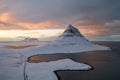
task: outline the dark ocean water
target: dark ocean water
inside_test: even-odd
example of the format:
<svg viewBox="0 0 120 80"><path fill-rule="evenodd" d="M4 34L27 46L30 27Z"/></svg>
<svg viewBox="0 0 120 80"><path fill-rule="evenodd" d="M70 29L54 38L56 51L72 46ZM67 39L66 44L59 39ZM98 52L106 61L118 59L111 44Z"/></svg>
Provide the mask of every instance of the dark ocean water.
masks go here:
<svg viewBox="0 0 120 80"><path fill-rule="evenodd" d="M87 63L93 66L94 68L94 70L88 71L57 71L57 73L60 78L60 80L120 80L120 42L93 42L95 43L103 45L108 46L113 50L109 51L95 51L89 52L68 54L60 54L44 55L39 55L39 58L37 54L37 57L38 59L35 61L39 61L41 62L45 61L49 61L65 58L70 58L78 62Z"/></svg>

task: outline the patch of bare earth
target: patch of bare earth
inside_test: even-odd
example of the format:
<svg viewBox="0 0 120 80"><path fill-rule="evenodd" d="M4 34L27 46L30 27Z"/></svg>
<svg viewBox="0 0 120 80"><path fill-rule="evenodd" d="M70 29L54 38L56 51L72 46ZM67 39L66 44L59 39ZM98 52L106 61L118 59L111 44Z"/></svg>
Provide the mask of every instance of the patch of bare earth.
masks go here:
<svg viewBox="0 0 120 80"><path fill-rule="evenodd" d="M38 46L36 45L20 45L16 46L12 45L6 45L5 48L14 49L21 49L30 47L34 46Z"/></svg>

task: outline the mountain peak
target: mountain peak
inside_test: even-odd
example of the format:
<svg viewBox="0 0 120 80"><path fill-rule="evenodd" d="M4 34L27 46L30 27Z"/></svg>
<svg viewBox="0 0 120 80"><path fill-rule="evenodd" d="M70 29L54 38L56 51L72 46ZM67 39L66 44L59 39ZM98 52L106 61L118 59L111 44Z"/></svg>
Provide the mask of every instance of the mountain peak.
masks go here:
<svg viewBox="0 0 120 80"><path fill-rule="evenodd" d="M73 26L70 24L69 25L63 33L63 35L67 36L71 36L75 35L78 36L83 37L83 36L78 29Z"/></svg>

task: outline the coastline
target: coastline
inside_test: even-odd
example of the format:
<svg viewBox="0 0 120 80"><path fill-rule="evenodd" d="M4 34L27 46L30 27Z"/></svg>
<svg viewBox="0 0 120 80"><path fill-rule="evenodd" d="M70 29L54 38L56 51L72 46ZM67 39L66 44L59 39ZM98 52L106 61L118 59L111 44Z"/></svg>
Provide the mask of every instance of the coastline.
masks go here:
<svg viewBox="0 0 120 80"><path fill-rule="evenodd" d="M81 71L79 72L84 71L90 71L94 70L94 67L91 65L87 63L83 63L86 64L92 67L90 68L92 69L84 70L57 70L53 72L56 74L56 75L58 79L59 80L61 80L61 76L58 74L59 72L68 71L72 72L73 71Z"/></svg>

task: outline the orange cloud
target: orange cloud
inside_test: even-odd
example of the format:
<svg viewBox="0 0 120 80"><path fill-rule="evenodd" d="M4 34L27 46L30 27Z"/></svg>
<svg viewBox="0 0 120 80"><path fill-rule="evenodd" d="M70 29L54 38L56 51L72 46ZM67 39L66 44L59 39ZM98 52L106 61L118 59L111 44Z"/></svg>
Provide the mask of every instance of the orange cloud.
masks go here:
<svg viewBox="0 0 120 80"><path fill-rule="evenodd" d="M81 33L83 33L85 35L92 35L92 36L96 35L100 35L105 33L109 31L108 29L100 26L96 26L92 25L94 26L90 25L85 25L87 26L76 26L80 29Z"/></svg>
<svg viewBox="0 0 120 80"><path fill-rule="evenodd" d="M2 22L9 21L10 20L10 16L9 13L3 13L1 14L0 15L0 21L4 21Z"/></svg>
<svg viewBox="0 0 120 80"><path fill-rule="evenodd" d="M82 33L87 36L88 34L88 36L91 35L92 36L104 34L110 31L109 28L105 27L103 22L98 20L82 20L78 19L80 20L76 20L76 22L74 22L75 26L79 28L81 32Z"/></svg>
<svg viewBox="0 0 120 80"><path fill-rule="evenodd" d="M62 26L60 22L51 20L43 21L35 23L31 22L33 23L29 22L25 22L15 19L16 18L12 16L12 12L5 12L1 14L0 15L0 29L3 30L22 30L29 29L27 30L38 29L48 29L55 28L59 29L57 28L63 28L60 26ZM83 33L85 35L99 35L108 31L108 29L104 27L99 26L101 25L90 25L93 24L93 23L93 21L84 21L80 20L82 21L77 20L75 26L76 26L80 29L81 33ZM94 22L95 23L99 23L98 22Z"/></svg>
<svg viewBox="0 0 120 80"><path fill-rule="evenodd" d="M50 20L48 21L42 21L37 23L25 22L15 19L16 18L12 16L12 12L5 12L1 14L0 15L0 28L1 30L5 30L6 29L7 30L8 29L12 30L21 29L19 30L24 29L29 29L27 30L36 29L40 29L55 28L59 28L59 26L60 22Z"/></svg>
<svg viewBox="0 0 120 80"><path fill-rule="evenodd" d="M44 21L36 23L20 22L16 23L21 26L23 26L28 29L41 29L54 28L59 28L60 27L59 24L61 23L54 21Z"/></svg>

